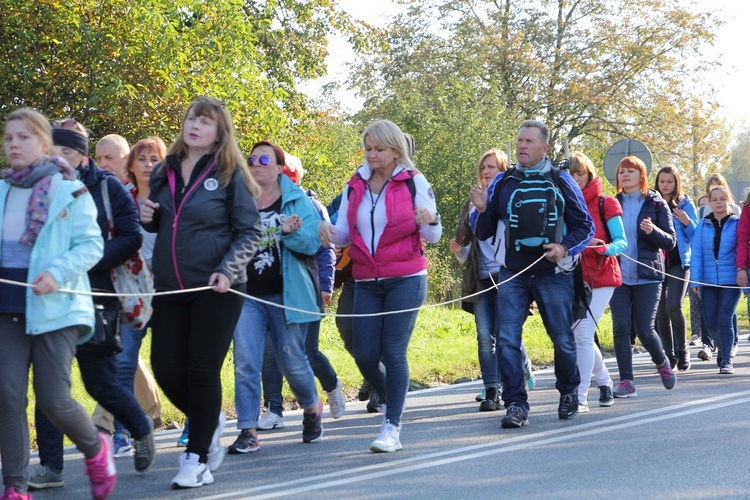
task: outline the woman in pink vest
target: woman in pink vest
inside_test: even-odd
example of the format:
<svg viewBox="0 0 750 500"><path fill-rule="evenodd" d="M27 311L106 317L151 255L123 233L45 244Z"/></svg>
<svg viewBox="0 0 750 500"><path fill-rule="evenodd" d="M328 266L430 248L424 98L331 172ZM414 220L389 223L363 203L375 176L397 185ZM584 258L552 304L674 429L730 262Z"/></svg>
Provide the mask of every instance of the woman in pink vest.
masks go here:
<svg viewBox="0 0 750 500"><path fill-rule="evenodd" d="M332 242L339 246L351 245L348 255L352 258L355 283L354 314L362 315L420 308L426 296L428 266L422 239L434 244L439 240L442 230L433 192L425 177L417 171L407 153L408 148L404 135L397 125L387 120L378 120L368 126L362 135L366 163L358 169L345 188L336 225L322 223L320 229L321 242L326 246ZM415 310L402 313L355 317L353 321L353 345L355 361L363 375L384 399L386 410L379 437L369 446L373 452L392 452L400 449L400 421L409 384L407 348L418 315Z"/></svg>

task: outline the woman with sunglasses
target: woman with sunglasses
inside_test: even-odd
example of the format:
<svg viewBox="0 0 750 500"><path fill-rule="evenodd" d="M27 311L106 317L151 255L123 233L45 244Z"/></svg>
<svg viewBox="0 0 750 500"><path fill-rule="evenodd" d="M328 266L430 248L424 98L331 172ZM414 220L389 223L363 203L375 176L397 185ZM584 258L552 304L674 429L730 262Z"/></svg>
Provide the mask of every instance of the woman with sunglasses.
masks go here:
<svg viewBox="0 0 750 500"><path fill-rule="evenodd" d="M248 266L248 295L264 299L263 303L250 299L244 300L241 316L234 335L235 397L239 435L229 449L230 453L245 453L257 451L259 447L257 431L261 400L261 373L264 357L265 341L270 342L280 371L287 380L304 414L302 440L306 443L317 442L323 434L322 417L323 404L318 398L314 375L305 352L305 337L309 323L319 320L321 304L315 255L320 245L317 234L321 218L306 193L281 171L286 162L283 150L272 142L260 141L253 146L248 162L251 173L261 190L258 198L263 234L258 251Z"/></svg>
<svg viewBox="0 0 750 500"><path fill-rule="evenodd" d="M180 471L172 480L172 488L193 488L214 482L213 472L222 464L226 451L219 441L227 419L221 410L221 371L242 306L243 298L228 289L244 292L247 279L246 266L257 249L260 238L260 219L254 195L258 193L257 185L249 174L242 154L237 145L231 117L224 104L214 98L200 97L189 106L184 116L180 133L167 152L166 160L154 169L149 182L151 193L141 208L140 219L146 230L157 233L153 256L154 283L157 291L186 290L208 286L212 288L179 294L155 296L153 301L151 361L156 379L166 395L190 420L190 436L186 451L179 457Z"/></svg>
<svg viewBox="0 0 750 500"><path fill-rule="evenodd" d="M393 452L403 448L400 441L401 421L409 379L407 347L417 319L417 311L426 297L428 264L422 239L435 244L443 234L433 192L424 175L417 171L407 153L408 147L402 131L391 121L379 120L370 124L363 133L362 140L366 163L358 168L344 190L336 225L321 224L320 236L322 244L351 245L349 252L352 262L355 287L353 333L355 361L366 380L370 381L385 401L386 409L379 436L371 443L370 449L375 452ZM388 313L402 310L409 312Z"/></svg>

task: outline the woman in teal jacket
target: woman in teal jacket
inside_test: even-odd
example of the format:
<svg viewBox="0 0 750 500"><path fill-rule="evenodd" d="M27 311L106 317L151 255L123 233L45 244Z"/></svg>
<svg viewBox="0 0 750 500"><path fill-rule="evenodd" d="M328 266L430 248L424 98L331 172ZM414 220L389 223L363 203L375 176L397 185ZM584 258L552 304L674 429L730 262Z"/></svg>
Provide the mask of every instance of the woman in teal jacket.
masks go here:
<svg viewBox="0 0 750 500"><path fill-rule="evenodd" d="M4 182L0 182L0 277L8 281L0 284L0 353L0 447L5 498L26 498L28 485L29 433L26 412L29 367L33 367L37 404L59 429L69 436L86 458L86 471L91 479L93 498L107 498L114 488L116 480L110 436L97 433L84 408L70 396L70 371L77 344L90 338L94 325L94 308L91 296L58 291L62 289L90 293L87 271L102 258L104 244L96 221L97 209L85 186L76 179L75 171L61 158L46 156L52 142L51 125L44 116L32 109L19 109L9 114L5 123L4 152L11 169L3 171ZM13 285L12 281L32 284L30 288Z"/></svg>
<svg viewBox="0 0 750 500"><path fill-rule="evenodd" d="M261 399L261 374L266 338L271 343L280 371L287 380L304 413L303 424L303 441L309 443L317 441L322 435L322 404L318 398L313 372L305 353L305 339L308 323L319 320L321 307L315 255L320 245L317 234L321 219L308 196L281 171L285 161L284 151L276 145L265 141L254 144L248 163L252 175L262 190L256 201L261 215L262 236L259 248L247 268L248 275L247 294L265 301L246 299L234 336L235 396L239 434L236 440L229 448L229 453L247 453L259 450L257 430ZM281 305L294 309L282 309Z"/></svg>

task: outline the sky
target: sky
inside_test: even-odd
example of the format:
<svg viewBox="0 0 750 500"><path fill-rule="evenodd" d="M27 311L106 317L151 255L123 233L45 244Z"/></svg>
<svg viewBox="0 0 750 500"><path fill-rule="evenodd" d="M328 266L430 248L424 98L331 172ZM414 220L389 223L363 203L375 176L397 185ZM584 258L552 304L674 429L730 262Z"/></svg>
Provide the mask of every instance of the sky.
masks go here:
<svg viewBox="0 0 750 500"><path fill-rule="evenodd" d="M737 128L750 124L750 59L747 55L748 35L750 24L750 3L742 0L683 0L683 4L692 4L698 12L711 11L718 12L721 18L725 19L726 23L719 31L716 45L707 49L707 56L718 58L722 63L722 68L712 75L713 84L718 90L717 96L729 122ZM346 64L354 60L354 52L345 40L339 37L330 39L328 63L329 75L301 87L310 95L314 97L323 84L335 80L343 84L338 95L339 101L352 112L358 110L362 105L353 92L346 90L344 83L349 73ZM338 4L347 12L356 18L377 26L382 26L388 23L391 18L403 8L391 0L372 0L368 2L360 0L339 0Z"/></svg>

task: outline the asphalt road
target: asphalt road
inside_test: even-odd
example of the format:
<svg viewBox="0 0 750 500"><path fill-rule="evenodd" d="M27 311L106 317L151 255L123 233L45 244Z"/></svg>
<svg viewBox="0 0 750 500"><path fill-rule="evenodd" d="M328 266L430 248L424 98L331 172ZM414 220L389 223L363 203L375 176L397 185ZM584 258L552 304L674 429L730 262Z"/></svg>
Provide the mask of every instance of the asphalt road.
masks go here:
<svg viewBox="0 0 750 500"><path fill-rule="evenodd" d="M193 490L172 490L169 483L177 470L177 430L157 434L157 462L148 474L135 473L130 457L116 460L119 476L113 499L207 498L216 499L297 497L310 498L392 498L427 499L492 497L537 498L750 498L750 417L750 345L743 334L736 360L734 375L719 375L715 361L699 362L692 348L694 365L688 373L679 373L675 389L665 391L651 361L642 354L634 358L637 399L617 399L611 408L599 408L596 386L590 392L591 411L567 421L558 420L556 412L559 397L551 370L536 372L537 386L530 396L530 426L520 429L500 429L501 412L479 412L474 397L482 387L476 382L409 393L401 437L404 450L391 454L371 454L368 443L377 436L383 414L368 414L363 403L348 403L346 415L337 420L324 418L325 434L319 443L302 444L300 412L285 415L286 429L261 432L261 450L247 455L228 455L222 467L214 473L216 483ZM33 493L35 498L45 500L89 497L89 486L81 455L73 449L66 451L65 487ZM237 432L232 421L221 439L226 446L233 442ZM613 359L607 363L616 381L616 365Z"/></svg>

